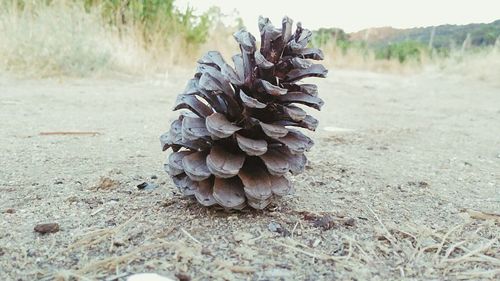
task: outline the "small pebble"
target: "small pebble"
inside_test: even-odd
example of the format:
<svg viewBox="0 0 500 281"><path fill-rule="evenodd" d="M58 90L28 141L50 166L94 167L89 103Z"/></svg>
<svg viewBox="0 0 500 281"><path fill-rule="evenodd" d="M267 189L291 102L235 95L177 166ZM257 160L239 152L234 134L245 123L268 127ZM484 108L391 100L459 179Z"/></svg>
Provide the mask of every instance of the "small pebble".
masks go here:
<svg viewBox="0 0 500 281"><path fill-rule="evenodd" d="M153 175L152 174L151 179L157 179L158 178L157 175Z"/></svg>
<svg viewBox="0 0 500 281"><path fill-rule="evenodd" d="M285 237L290 235L290 232L285 228L280 225L280 224L273 221L268 224L268 230L272 232L276 232L280 234Z"/></svg>
<svg viewBox="0 0 500 281"><path fill-rule="evenodd" d="M162 276L155 273L137 273L139 274L134 274L128 277L127 280L128 281L174 281L173 279Z"/></svg>
<svg viewBox="0 0 500 281"><path fill-rule="evenodd" d="M315 227L320 228L321 228L324 230L328 230L334 227L336 223L335 222L333 218L329 215L326 215L318 219L313 223Z"/></svg>
<svg viewBox="0 0 500 281"><path fill-rule="evenodd" d="M348 226L352 226L351 227L355 225L355 220L352 218L347 219L344 223L344 225Z"/></svg>
<svg viewBox="0 0 500 281"><path fill-rule="evenodd" d="M16 212L15 209L11 208L9 208L5 210L5 213L12 214Z"/></svg>
<svg viewBox="0 0 500 281"><path fill-rule="evenodd" d="M188 275L184 273L178 273L174 275L178 278L179 281L190 281L191 279L192 278Z"/></svg>
<svg viewBox="0 0 500 281"><path fill-rule="evenodd" d="M34 227L34 231L35 231L42 234L53 233L59 232L60 228L58 223L46 223L44 224L39 224Z"/></svg>
<svg viewBox="0 0 500 281"><path fill-rule="evenodd" d="M159 187L158 184L152 183L144 182L138 185L137 186L138 189L141 190L151 190L155 189Z"/></svg>
<svg viewBox="0 0 500 281"><path fill-rule="evenodd" d="M270 222L268 225L268 230L272 232L278 232L278 229L281 229L281 225L278 223L274 222Z"/></svg>
<svg viewBox="0 0 500 281"><path fill-rule="evenodd" d="M209 248L203 247L201 250L201 254L206 255L207 255L211 256L212 254L211 250Z"/></svg>

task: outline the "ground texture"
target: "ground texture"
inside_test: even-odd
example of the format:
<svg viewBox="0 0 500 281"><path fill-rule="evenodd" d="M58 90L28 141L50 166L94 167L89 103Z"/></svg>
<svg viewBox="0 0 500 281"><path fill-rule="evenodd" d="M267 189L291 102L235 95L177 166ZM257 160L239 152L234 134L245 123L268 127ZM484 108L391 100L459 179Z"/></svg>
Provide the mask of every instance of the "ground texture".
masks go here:
<svg viewBox="0 0 500 281"><path fill-rule="evenodd" d="M308 155L310 161L304 174L293 177L296 193L275 203L267 210L234 212L201 207L191 200L180 196L162 167L167 154L161 152L159 138L176 116L171 110L176 95L181 92L190 75L186 72L153 79L46 80L40 81L0 78L0 280L124 280L134 272L156 272L173 279L190 280L494 280L500 277L500 127L500 88L489 83L428 72L406 76L340 71L333 70L328 79L319 80L320 96L327 102L322 111L312 113L321 121L318 130L311 135L317 144ZM57 233L39 234L33 229L39 223L58 223L61 229ZM139 190L136 186L144 182L155 188ZM95 132L78 136L63 132Z"/></svg>

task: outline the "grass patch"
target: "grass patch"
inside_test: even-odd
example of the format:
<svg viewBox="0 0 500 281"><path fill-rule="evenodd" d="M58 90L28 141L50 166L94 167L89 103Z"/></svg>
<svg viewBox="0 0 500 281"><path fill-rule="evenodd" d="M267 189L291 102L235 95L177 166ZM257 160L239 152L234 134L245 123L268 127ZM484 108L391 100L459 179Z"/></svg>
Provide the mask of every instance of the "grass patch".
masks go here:
<svg viewBox="0 0 500 281"><path fill-rule="evenodd" d="M200 16L196 16L190 7L181 12L173 6L174 0L133 0L127 1L107 0L50 0L45 1L23 0L6 0L0 4L0 69L31 77L70 76L90 76L112 71L139 73L147 73L165 70L173 65L187 64L197 57L205 44L210 32L214 30L212 23L217 23L221 14L216 10L212 10Z"/></svg>

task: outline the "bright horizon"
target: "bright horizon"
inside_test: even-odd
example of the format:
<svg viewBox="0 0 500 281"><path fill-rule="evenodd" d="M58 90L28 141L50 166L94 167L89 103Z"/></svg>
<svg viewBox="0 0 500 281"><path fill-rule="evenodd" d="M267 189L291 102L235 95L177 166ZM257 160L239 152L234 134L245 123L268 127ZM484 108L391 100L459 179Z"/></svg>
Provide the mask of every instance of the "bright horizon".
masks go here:
<svg viewBox="0 0 500 281"><path fill-rule="evenodd" d="M492 0L459 1L453 0L423 0L419 1L389 0L370 1L364 0L339 1L335 0L331 1L309 0L305 1L261 0L246 1L240 0L229 1L225 0L200 0L196 1L176 0L177 5L180 9L184 9L188 3L191 7L195 8L196 13L201 13L213 6L219 7L223 13L234 17L240 16L251 33L258 34L257 21L259 15L269 17L276 26L280 25L282 17L286 15L293 19L295 23L300 20L305 28L312 29L334 27L342 28L347 32L355 32L367 28L391 26L395 28L406 28L451 24L488 23L500 19L500 0Z"/></svg>

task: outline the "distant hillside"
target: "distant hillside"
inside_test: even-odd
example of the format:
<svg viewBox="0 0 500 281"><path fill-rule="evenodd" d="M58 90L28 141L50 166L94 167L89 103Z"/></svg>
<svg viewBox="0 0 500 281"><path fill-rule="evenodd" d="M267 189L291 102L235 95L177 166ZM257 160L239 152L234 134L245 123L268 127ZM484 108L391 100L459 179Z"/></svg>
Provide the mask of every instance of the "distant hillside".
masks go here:
<svg viewBox="0 0 500 281"><path fill-rule="evenodd" d="M480 46L493 45L500 36L500 19L491 23L485 24L449 25L444 25L405 29L398 29L390 27L371 28L348 34L349 41L364 41L373 46L381 46L408 41L415 41L427 45L430 41L432 33L434 32L433 47L438 48L447 48L457 46L461 46L466 39L471 46Z"/></svg>

